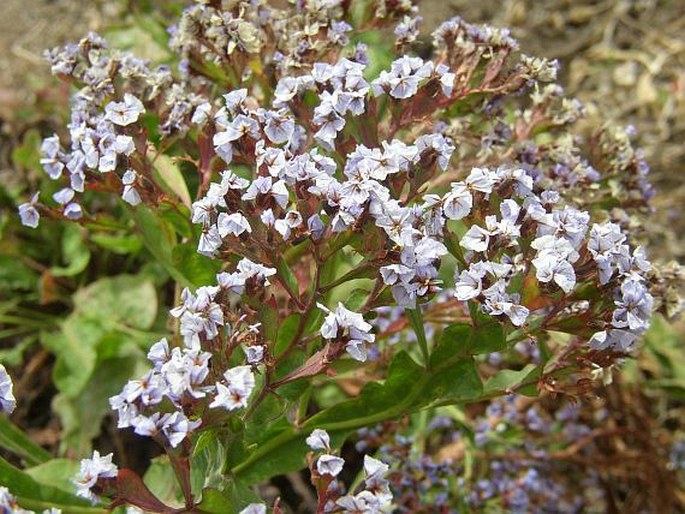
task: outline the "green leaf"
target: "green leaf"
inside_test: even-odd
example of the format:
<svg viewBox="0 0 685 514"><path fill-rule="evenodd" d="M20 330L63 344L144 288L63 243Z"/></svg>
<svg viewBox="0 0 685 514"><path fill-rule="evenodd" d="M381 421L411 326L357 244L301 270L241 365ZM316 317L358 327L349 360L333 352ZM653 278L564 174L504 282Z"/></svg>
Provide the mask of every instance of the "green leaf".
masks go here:
<svg viewBox="0 0 685 514"><path fill-rule="evenodd" d="M62 256L67 265L63 267L56 266L51 268L51 273L56 277L66 276L70 277L78 274L85 270L90 260L90 252L83 239L82 229L77 224L67 224L64 228L62 235Z"/></svg>
<svg viewBox="0 0 685 514"><path fill-rule="evenodd" d="M484 389L485 396L496 396L501 394L505 394L510 390L518 386L522 383L532 380L541 374L542 368L533 364L529 364L519 371L511 370L502 370L498 372L485 382Z"/></svg>
<svg viewBox="0 0 685 514"><path fill-rule="evenodd" d="M153 459L143 478L144 483L157 498L168 505L183 505L183 494L171 464L167 455L162 455Z"/></svg>
<svg viewBox="0 0 685 514"><path fill-rule="evenodd" d="M278 275L285 283L288 287L291 292L297 297L299 297L299 282L293 273L290 268L282 257L278 257L274 263L278 273Z"/></svg>
<svg viewBox="0 0 685 514"><path fill-rule="evenodd" d="M438 352L437 356L431 358L431 364L438 363L442 360L456 354L464 355L469 354L473 355L490 353L507 349L506 339L502 325L489 319L485 324L475 327L465 323L459 323L450 325L443 330L436 348L433 353Z"/></svg>
<svg viewBox="0 0 685 514"><path fill-rule="evenodd" d="M274 355L277 357L292 343L297 331L300 321L301 315L297 314L292 314L284 319L277 331L276 342L274 349ZM268 326L265 330L269 330Z"/></svg>
<svg viewBox="0 0 685 514"><path fill-rule="evenodd" d="M119 275L115 277L103 278L76 292L74 296L74 302L77 316L85 318L125 324L123 325L138 329L148 329L152 327L157 315L158 305L156 291L152 282L133 275ZM103 321L103 325L107 324Z"/></svg>
<svg viewBox="0 0 685 514"><path fill-rule="evenodd" d="M212 514L221 514L238 512L251 503L263 503L263 500L251 489L241 481L229 478L221 490L213 488L204 489L202 493L202 500L198 507L200 512Z"/></svg>
<svg viewBox="0 0 685 514"><path fill-rule="evenodd" d="M365 289L359 288L354 288L344 302L345 305L348 309L356 312L360 310L366 301L369 295L369 291Z"/></svg>
<svg viewBox="0 0 685 514"><path fill-rule="evenodd" d="M142 234L144 243L146 247L157 261L164 267L171 277L185 287L193 287L192 282L181 272L174 266L173 257L173 248L177 245L176 236L176 232L173 226L168 222L164 221L150 209L142 205L137 207L134 212L134 217L139 230Z"/></svg>
<svg viewBox="0 0 685 514"><path fill-rule="evenodd" d="M183 238L193 238L197 239L202 230L201 227L191 224L191 212L185 205L177 203L172 203L165 201L160 203L159 207L154 211L164 222L168 222L171 228L173 228L177 234Z"/></svg>
<svg viewBox="0 0 685 514"><path fill-rule="evenodd" d="M105 514L106 510L93 507L87 500L80 498L73 494L64 491L54 486L41 483L28 474L16 468L0 456L0 477L2 477L2 485L8 488L10 492L17 497L20 504L26 508L39 509L54 507L62 509L66 513L82 514L99 513Z"/></svg>
<svg viewBox="0 0 685 514"><path fill-rule="evenodd" d="M437 364L435 368L426 370L417 364L405 351L397 354L391 364L384 384L373 382L366 385L357 398L340 403L322 411L304 422L299 429L291 426L284 420L268 429L239 459L234 456L233 473L247 483L255 483L275 475L302 468L307 448L304 440L315 427L327 430L333 439L340 442L356 429L417 411L426 406L442 403L446 404L477 400L482 393L482 385L473 360L470 356L464 357L458 354Z"/></svg>
<svg viewBox="0 0 685 514"><path fill-rule="evenodd" d="M102 421L111 411L108 400L112 396L119 393L127 381L134 376L140 364L144 359L144 355L126 335L111 333L103 336L98 342L95 348L98 359L86 382L75 395L60 394L53 401L53 409L59 414L62 425L62 449L69 449L78 456L87 456L91 450L91 441L99 435Z"/></svg>
<svg viewBox="0 0 685 514"><path fill-rule="evenodd" d="M224 479L222 472L224 464L225 450L219 439L213 431L205 431L200 435L200 439L204 438L204 441L200 441L196 444L191 462L190 482L193 493L197 496L203 490L208 487L218 487L223 483Z"/></svg>
<svg viewBox="0 0 685 514"><path fill-rule="evenodd" d="M505 350L507 347L505 334L502 324L496 321L490 321L485 324L473 327L471 339L471 354L487 354Z"/></svg>
<svg viewBox="0 0 685 514"><path fill-rule="evenodd" d="M30 476L36 481L56 488L72 494L75 492L76 488L72 481L79 471L81 465L78 461L66 459L53 459L44 463L25 470L26 474Z"/></svg>
<svg viewBox="0 0 685 514"><path fill-rule="evenodd" d="M77 397L85 387L95 367L97 356L95 347L99 338L103 335L104 331L100 324L95 321L85 319L75 316L70 316L62 325L62 333L41 333L41 342L43 346L55 354L57 358L53 371L53 379L57 388L68 397Z"/></svg>
<svg viewBox="0 0 685 514"><path fill-rule="evenodd" d="M12 150L11 157L14 164L26 170L37 170L41 168L40 161L40 148L42 139L40 133L37 129L29 129L24 135L21 145L17 146Z"/></svg>
<svg viewBox="0 0 685 514"><path fill-rule="evenodd" d="M437 344L432 353L430 362L432 367L438 366L442 363L457 356L464 356L468 355L471 348L471 341L472 329L470 325L462 324L454 324L445 328L440 336Z"/></svg>
<svg viewBox="0 0 685 514"><path fill-rule="evenodd" d="M477 368L473 359L469 357L460 360L443 370L433 375L422 393L424 401L434 401L438 404L451 404L473 399L477 398L482 394L483 388L482 382Z"/></svg>
<svg viewBox="0 0 685 514"><path fill-rule="evenodd" d="M31 290L35 289L38 282L38 274L27 266L21 259L16 256L4 255L0 255L0 290L7 292L13 290Z"/></svg>
<svg viewBox="0 0 685 514"><path fill-rule="evenodd" d="M92 241L101 247L114 253L123 255L130 254L136 254L143 248L143 241L137 236L114 235L103 233L95 233L90 236L90 240Z"/></svg>
<svg viewBox="0 0 685 514"><path fill-rule="evenodd" d="M153 162L154 174L162 187L180 199L187 207L191 207L191 197L185 180L180 170L178 165L174 162L172 158L164 154L157 154Z"/></svg>
<svg viewBox="0 0 685 514"><path fill-rule="evenodd" d="M172 252L172 262L175 268L186 277L195 286L202 286L216 283L216 275L219 271L221 267L221 260L213 259L197 253L197 247L195 243L185 243L175 247Z"/></svg>
<svg viewBox="0 0 685 514"><path fill-rule="evenodd" d="M197 508L200 512L210 514L223 514L231 512L238 512L239 506L235 505L233 500L216 489L208 488L202 491L202 500Z"/></svg>
<svg viewBox="0 0 685 514"><path fill-rule="evenodd" d="M17 427L4 416L0 416L0 446L20 457L29 465L35 465L45 462L51 458L51 454L47 451L32 441L22 430Z"/></svg>

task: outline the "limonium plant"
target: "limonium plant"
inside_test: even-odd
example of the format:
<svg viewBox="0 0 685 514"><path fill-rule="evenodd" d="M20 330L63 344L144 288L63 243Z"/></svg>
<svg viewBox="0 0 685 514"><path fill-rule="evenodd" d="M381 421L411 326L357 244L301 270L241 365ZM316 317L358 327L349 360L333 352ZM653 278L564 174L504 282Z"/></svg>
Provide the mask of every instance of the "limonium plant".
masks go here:
<svg viewBox="0 0 685 514"><path fill-rule="evenodd" d="M556 84L558 62L525 55L507 31L454 18L421 35L419 10L408 1L296 1L280 9L262 1L240 2L210 0L193 2L167 33L176 64L157 66L111 47L96 33L46 54L55 75L73 85L68 133L43 139L41 164L61 188L49 199L36 194L18 209L23 223L33 228L45 220L92 224L116 202L125 202L147 247L177 284L170 335L149 345L149 370L108 400L120 428L155 440L165 452L183 496L183 505L166 505L132 469L118 469L111 453L83 460L73 489L78 495L113 508L123 504L154 512L284 512L282 504L258 497L250 487L274 476L308 468L318 512L391 512L397 505L398 477L381 454L365 454L356 482L342 481L341 444L358 430L438 407L544 392L563 393L588 382L607 380L613 367L634 352L655 310L673 310L668 273L649 263L636 219L649 212L648 166L630 143L630 130L605 125L586 138L573 128L585 111ZM206 450L220 463L199 489L191 483L191 472ZM8 412L16 405L8 375L0 366L0 406ZM521 364L509 370L492 356L518 350ZM170 253L180 244L191 244L198 253L173 260ZM211 272L212 280L198 280L188 264ZM384 38L394 42L381 52L377 47Z"/></svg>

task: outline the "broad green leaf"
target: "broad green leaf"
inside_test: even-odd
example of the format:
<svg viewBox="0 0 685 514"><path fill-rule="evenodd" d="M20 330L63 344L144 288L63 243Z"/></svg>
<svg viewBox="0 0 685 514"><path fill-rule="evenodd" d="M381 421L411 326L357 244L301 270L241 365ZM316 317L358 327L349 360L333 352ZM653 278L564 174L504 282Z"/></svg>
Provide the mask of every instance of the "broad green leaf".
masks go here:
<svg viewBox="0 0 685 514"><path fill-rule="evenodd" d="M245 430L249 433L250 431L263 432L275 422L281 420L285 414L287 404L285 398L270 394L269 393L254 411L246 424ZM308 385L305 381L304 388Z"/></svg>
<svg viewBox="0 0 685 514"><path fill-rule="evenodd" d="M76 455L84 457L90 453L92 440L99 435L102 422L105 416L112 412L108 400L111 396L118 394L128 380L135 376L138 367L144 356L127 337L121 334L106 334L98 343L96 349L99 359L90 376L78 394L71 396L60 394L53 401L53 409L59 414L63 429L62 447L71 449ZM108 348L114 346L121 348L116 355Z"/></svg>
<svg viewBox="0 0 685 514"><path fill-rule="evenodd" d="M29 129L24 135L21 145L14 147L11 154L12 161L17 166L27 170L36 170L41 168L40 161L40 148L42 139L40 133L37 129Z"/></svg>
<svg viewBox="0 0 685 514"><path fill-rule="evenodd" d="M39 483L48 485L72 494L76 492L76 487L73 482L74 477L78 474L80 468L80 464L77 460L63 459L53 459L44 463L25 470L26 474L30 476Z"/></svg>
<svg viewBox="0 0 685 514"><path fill-rule="evenodd" d="M471 339L471 354L486 354L505 350L507 347L504 331L502 324L496 321L491 321L473 328Z"/></svg>
<svg viewBox="0 0 685 514"><path fill-rule="evenodd" d="M483 387L481 379L473 359L469 357L459 360L454 364L441 371L434 373L422 394L424 401L434 401L438 404L450 404L474 399L478 397L482 394Z"/></svg>
<svg viewBox="0 0 685 514"><path fill-rule="evenodd" d="M373 382L366 385L357 398L346 401L324 410L309 419L298 429L291 426L285 420L273 426L240 457L236 454L232 455L234 464L233 473L247 483L255 483L274 475L302 468L307 448L304 440L315 427L327 430L333 439L341 441L356 429L417 411L431 404L467 402L478 399L482 393L482 385L472 358L458 354L441 362L430 370L423 369L405 352L400 352L394 358L388 371L388 376L383 384Z"/></svg>
<svg viewBox="0 0 685 514"><path fill-rule="evenodd" d="M2 485L8 488L10 492L17 497L20 504L25 508L40 509L53 507L60 508L64 513L84 514L107 513L104 509L93 507L89 501L50 485L40 483L28 474L16 468L0 456L0 478Z"/></svg>
<svg viewBox="0 0 685 514"><path fill-rule="evenodd" d="M154 285L150 282L133 275L119 275L115 277L103 278L76 292L74 296L76 315L90 319L103 320L103 325L106 325L105 320L138 329L150 329L156 319L158 306L156 291Z"/></svg>
<svg viewBox="0 0 685 514"><path fill-rule="evenodd" d="M22 430L17 427L5 416L0 416L0 447L5 449L22 458L29 465L36 465L48 461L51 457L50 453L32 441Z"/></svg>
<svg viewBox="0 0 685 514"><path fill-rule="evenodd" d="M81 392L92 375L97 359L96 344L105 331L98 322L71 315L62 325L62 333L51 333L45 332L41 333L41 342L43 346L55 354L57 358L53 371L53 379L57 388L68 397L77 397Z"/></svg>
<svg viewBox="0 0 685 514"><path fill-rule="evenodd" d="M209 488L202 491L202 500L198 507L199 512L211 514L216 514L237 513L251 503L263 503L263 500L250 488L242 482L238 481L233 478L225 479L225 484L221 489Z"/></svg>
<svg viewBox="0 0 685 514"><path fill-rule="evenodd" d="M175 247L172 252L172 261L175 268L186 277L195 287L213 284L216 282L216 275L219 271L221 267L221 260L213 259L197 253L197 246L194 242L181 244Z"/></svg>
<svg viewBox="0 0 685 514"><path fill-rule="evenodd" d="M238 512L239 507L235 505L231 498L225 495L216 489L208 488L202 491L202 500L197 507L198 511L202 513L213 514L222 514L232 512Z"/></svg>
<svg viewBox="0 0 685 514"><path fill-rule="evenodd" d="M436 357L431 356L431 363L438 362L445 358L449 358L451 354L457 353L463 355L470 354L474 355L490 353L507 349L504 331L500 323L487 319L485 323L479 326L475 327L465 323L459 323L450 325L443 330L436 348L433 353L439 353Z"/></svg>
<svg viewBox="0 0 685 514"><path fill-rule="evenodd" d="M441 334L430 358L430 362L432 367L438 366L447 360L452 359L456 356L465 356L469 354L471 347L471 334L472 330L470 325L462 324L454 324L445 328Z"/></svg>
<svg viewBox="0 0 685 514"><path fill-rule="evenodd" d="M191 461L191 467L190 482L193 493L197 496L207 487L219 487L223 482L224 478L222 474L225 455L225 450L219 439L214 431L209 430L202 433L198 439L204 439L204 441L199 440L195 447Z"/></svg>
<svg viewBox="0 0 685 514"><path fill-rule="evenodd" d="M343 303L348 309L356 312L360 310L366 301L369 295L369 291L365 289L359 288L355 288L349 295Z"/></svg>
<svg viewBox="0 0 685 514"><path fill-rule="evenodd" d="M292 343L297 331L300 321L301 314L292 314L284 319L277 331L276 344L274 350L274 355L277 357Z"/></svg>
<svg viewBox="0 0 685 514"><path fill-rule="evenodd" d="M152 493L163 502L171 506L181 507L184 504L182 492L172 466L166 455L162 455L153 459L150 466L146 472L143 481Z"/></svg>
<svg viewBox="0 0 685 514"><path fill-rule="evenodd" d="M35 289L38 282L38 274L23 263L21 259L16 256L0 255L0 290L7 292L14 290L30 290Z"/></svg>
<svg viewBox="0 0 685 514"><path fill-rule="evenodd" d="M55 276L74 276L85 270L90 260L90 252L83 239L82 229L77 224L67 224L64 228L62 235L62 256L67 266L61 267L53 267L50 271Z"/></svg>
<svg viewBox="0 0 685 514"><path fill-rule="evenodd" d="M299 282L295 276L290 268L282 257L276 258L274 263L280 278L287 286L289 290L294 296L299 298Z"/></svg>

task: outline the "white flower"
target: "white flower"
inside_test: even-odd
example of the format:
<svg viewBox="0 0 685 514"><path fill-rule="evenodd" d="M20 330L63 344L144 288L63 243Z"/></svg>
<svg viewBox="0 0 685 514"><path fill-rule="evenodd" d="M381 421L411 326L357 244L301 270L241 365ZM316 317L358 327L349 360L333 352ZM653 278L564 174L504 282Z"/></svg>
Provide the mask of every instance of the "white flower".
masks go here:
<svg viewBox="0 0 685 514"><path fill-rule="evenodd" d="M170 414L164 415L160 421L161 425L162 425L161 430L166 437L172 447L176 447L187 437L189 433L201 426L202 420L200 419L191 422L182 412L177 411Z"/></svg>
<svg viewBox="0 0 685 514"><path fill-rule="evenodd" d="M211 103L205 102L196 107L190 122L197 125L204 125L208 119L209 115L211 111Z"/></svg>
<svg viewBox="0 0 685 514"><path fill-rule="evenodd" d="M487 194L491 193L495 184L495 178L492 172L485 168L473 168L465 181L468 189L478 191Z"/></svg>
<svg viewBox="0 0 685 514"><path fill-rule="evenodd" d="M235 236L239 236L245 232L251 233L252 229L246 217L242 213L238 212L229 215L223 212L219 214L217 221L218 234L223 238L230 234Z"/></svg>
<svg viewBox="0 0 685 514"><path fill-rule="evenodd" d="M238 366L228 370L223 374L228 386L217 382L216 387L217 392L214 401L208 406L211 408L221 407L230 411L246 407L247 401L255 386L255 378L250 366Z"/></svg>
<svg viewBox="0 0 685 514"><path fill-rule="evenodd" d="M458 220L463 218L469 214L472 208L473 203L473 199L472 195L465 184L462 182L452 183L452 190L443 199L442 211L446 218L454 220Z"/></svg>
<svg viewBox="0 0 685 514"><path fill-rule="evenodd" d="M325 454L319 457L317 461L317 470L320 475L330 475L334 477L338 475L342 471L345 461L341 458L333 455Z"/></svg>
<svg viewBox="0 0 685 514"><path fill-rule="evenodd" d="M367 356L364 344L366 342L374 342L375 336L370 333L372 327L369 323L365 322L362 315L346 309L342 303L339 303L335 312L330 311L320 304L316 304L325 311L329 313L325 319L320 330L321 336L325 339L335 339L340 335L342 338L347 339L346 350L355 360L361 361L365 361Z"/></svg>
<svg viewBox="0 0 685 514"><path fill-rule="evenodd" d="M222 246L223 242L216 225L209 225L211 226L204 227L200 236L198 244L197 252L210 257L214 256L217 250Z"/></svg>
<svg viewBox="0 0 685 514"><path fill-rule="evenodd" d="M4 366L0 363L0 412L10 414L13 412L16 406L16 401L13 392L13 383Z"/></svg>
<svg viewBox="0 0 685 514"><path fill-rule="evenodd" d="M81 218L83 213L82 209L80 205L74 202L67 204L63 212L65 217L72 220L76 220Z"/></svg>
<svg viewBox="0 0 685 514"><path fill-rule="evenodd" d="M117 466L112 463L113 454L111 453L103 457L100 456L99 452L95 449L91 459L82 459L81 464L80 471L74 482L77 486L77 495L95 502L97 499L91 490L96 484L99 479L112 478L116 478L118 473Z"/></svg>
<svg viewBox="0 0 685 514"><path fill-rule="evenodd" d="M105 107L105 118L115 124L121 126L127 126L137 121L140 115L145 112L142 102L132 94L126 92L123 102L109 102Z"/></svg>
<svg viewBox="0 0 685 514"><path fill-rule="evenodd" d="M135 186L136 182L138 178L138 174L132 169L128 169L122 177L122 183L124 186L122 194L122 199L133 206L140 204L142 200Z"/></svg>
<svg viewBox="0 0 685 514"><path fill-rule="evenodd" d="M39 196L39 192L36 192L32 197L30 201L26 203L19 205L18 209L19 215L21 219L22 224L31 228L35 228L39 225L40 215L38 211L35 207Z"/></svg>
<svg viewBox="0 0 685 514"><path fill-rule="evenodd" d="M237 269L245 281L254 278L265 286L271 285L267 278L276 274L277 270L274 268L270 268L258 263L255 263L244 257L237 265Z"/></svg>
<svg viewBox="0 0 685 514"><path fill-rule="evenodd" d="M458 276L455 285L455 297L461 301L465 301L473 299L480 295L482 290L482 280L486 273L486 270L482 263L475 263L470 265L469 270L463 270Z"/></svg>
<svg viewBox="0 0 685 514"><path fill-rule="evenodd" d="M398 282L409 283L416 273L412 269L402 264L393 264L391 265L387 265L380 268L381 277L386 285L393 285Z"/></svg>
<svg viewBox="0 0 685 514"><path fill-rule="evenodd" d="M536 269L536 278L541 282L545 283L553 281L566 293L570 293L575 286L576 282L575 270L571 264L559 255L549 252L539 254L532 262Z"/></svg>
<svg viewBox="0 0 685 514"><path fill-rule="evenodd" d="M266 118L266 123L264 127L264 132L272 143L279 144L289 141L292 137L295 129L295 122L290 118L286 116L281 112L267 111L265 116Z"/></svg>
<svg viewBox="0 0 685 514"><path fill-rule="evenodd" d="M313 450L323 450L330 451L330 438L328 434L325 430L321 429L315 429L306 439L307 445Z"/></svg>
<svg viewBox="0 0 685 514"><path fill-rule="evenodd" d="M290 236L293 229L303 224L303 220L300 213L296 211L288 211L283 219L276 220L274 223L274 228L283 238L285 240L289 239Z"/></svg>
<svg viewBox="0 0 685 514"><path fill-rule="evenodd" d="M477 225L472 225L462 238L460 244L463 248L477 252L486 252L488 248L490 239L490 232Z"/></svg>
<svg viewBox="0 0 685 514"><path fill-rule="evenodd" d="M243 348L246 355L246 359L249 364L258 364L262 362L264 358L265 349L265 345L254 345Z"/></svg>

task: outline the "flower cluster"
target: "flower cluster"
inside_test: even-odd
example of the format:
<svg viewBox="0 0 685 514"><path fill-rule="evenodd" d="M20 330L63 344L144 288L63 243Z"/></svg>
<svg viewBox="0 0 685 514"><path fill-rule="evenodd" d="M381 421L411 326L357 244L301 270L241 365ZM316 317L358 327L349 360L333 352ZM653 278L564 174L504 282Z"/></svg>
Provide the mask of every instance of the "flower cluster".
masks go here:
<svg viewBox="0 0 685 514"><path fill-rule="evenodd" d="M410 1L374 1L353 10L349 1L295 2L291 9L278 9L265 2L196 2L185 10L179 23L170 29L170 45L179 57L178 68L158 67L109 48L96 34L48 54L54 73L76 84L68 139L58 134L44 139L42 164L49 177L65 185L53 197L56 208L41 204L37 195L18 209L24 223L35 228L41 215L84 222L97 216L80 192L116 193L135 214L148 243L164 239L165 268L188 281L171 313L178 335L156 342L147 354L153 368L109 400L120 426L157 439L172 458L190 458L194 434L209 427L241 433L245 449L261 446L237 428L268 417L262 410L275 403L284 424L263 433L291 441L289 412L297 411L297 430L309 413L310 396L296 397L297 381L354 371L373 360L367 380L385 379L395 346L424 356L427 378L432 364L429 354L449 325L496 326L502 338L491 347L519 349L524 361L539 364L536 387L556 391L570 375L563 367L575 365L573 377L598 378L636 344L667 291L665 274L658 278L624 213L644 210L649 195L644 164L625 134L606 129L586 142L571 131L584 109L556 84L557 62L518 54L518 45L506 30L470 24L456 17L434 30L431 51L414 52L420 19ZM308 438L311 449L324 452L309 463L320 498L328 508L356 512L388 511L392 502L384 463L365 457L365 487L344 495L337 479L344 463L321 430ZM361 44L351 45L352 35L398 20L396 53L380 71ZM191 261L212 270L212 284L185 277L174 246L197 247ZM500 354L477 360L481 377L489 378ZM98 465L88 464L84 484L98 479ZM573 336L558 346L547 341L561 331ZM162 204L174 209L174 223L158 213ZM238 468L252 469L246 451L230 451L246 459ZM505 486L539 480L517 476ZM187 487L183 492L189 511L195 503ZM160 170L159 161L171 162L171 169ZM256 503L245 512L259 512L263 506ZM140 219L155 219L152 230ZM552 351L558 359L545 369Z"/></svg>
<svg viewBox="0 0 685 514"><path fill-rule="evenodd" d="M309 447L316 452L322 452L316 459L311 461L312 482L316 487L319 498L319 506L323 508L322 512L339 511L347 513L379 513L391 511L393 498L386 475L389 469L387 464L368 455L364 456L363 468L364 472L364 482L353 493L341 494L341 485L334 480L341 472L345 463L344 459L331 453L330 438L326 431L319 429L315 429L306 440Z"/></svg>

